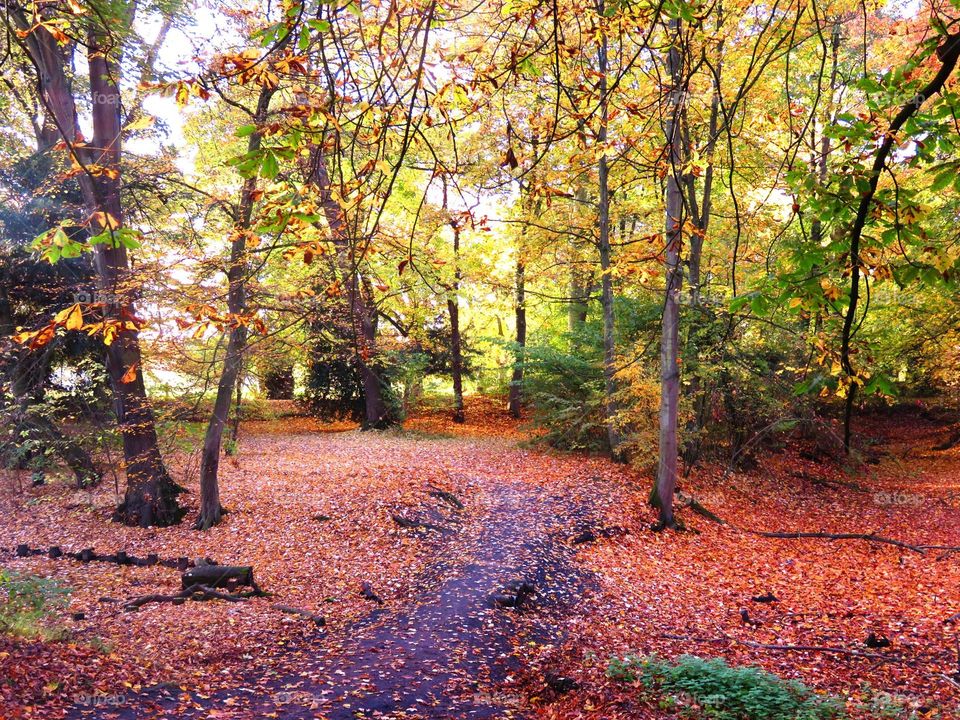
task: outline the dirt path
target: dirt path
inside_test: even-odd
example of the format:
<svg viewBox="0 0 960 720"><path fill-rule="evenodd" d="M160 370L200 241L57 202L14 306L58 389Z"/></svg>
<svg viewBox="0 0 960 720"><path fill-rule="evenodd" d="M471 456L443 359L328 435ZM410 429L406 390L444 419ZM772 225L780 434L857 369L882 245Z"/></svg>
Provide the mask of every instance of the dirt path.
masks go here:
<svg viewBox="0 0 960 720"><path fill-rule="evenodd" d="M378 609L343 633L324 635L293 648L266 672L251 672L239 686L206 698L193 694L186 704L180 690L151 689L118 707L76 709L70 717L140 718L174 714L178 717L255 717L351 719L359 718L523 718L519 697L508 690L524 669L531 648L563 641L565 616L572 611L591 580L580 573L572 559L576 549L570 536L599 525L587 503L550 493L536 484L486 477L484 490L492 499L491 508L465 540L440 540L437 559L416 584L420 589L413 601L399 608ZM514 597L519 584L527 582L534 592L517 607L503 606L503 600Z"/></svg>

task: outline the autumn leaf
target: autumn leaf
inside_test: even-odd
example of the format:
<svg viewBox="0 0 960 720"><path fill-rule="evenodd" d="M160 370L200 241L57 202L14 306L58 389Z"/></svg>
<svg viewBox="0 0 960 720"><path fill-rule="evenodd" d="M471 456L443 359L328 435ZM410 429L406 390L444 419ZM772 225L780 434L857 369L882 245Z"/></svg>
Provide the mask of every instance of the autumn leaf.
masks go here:
<svg viewBox="0 0 960 720"><path fill-rule="evenodd" d="M68 330L80 330L83 326L83 318L81 304L77 303L60 312L55 317L55 321L58 325L62 325Z"/></svg>
<svg viewBox="0 0 960 720"><path fill-rule="evenodd" d="M133 363L126 371L121 378L121 382L126 384L134 382L137 378L138 374L139 363Z"/></svg>

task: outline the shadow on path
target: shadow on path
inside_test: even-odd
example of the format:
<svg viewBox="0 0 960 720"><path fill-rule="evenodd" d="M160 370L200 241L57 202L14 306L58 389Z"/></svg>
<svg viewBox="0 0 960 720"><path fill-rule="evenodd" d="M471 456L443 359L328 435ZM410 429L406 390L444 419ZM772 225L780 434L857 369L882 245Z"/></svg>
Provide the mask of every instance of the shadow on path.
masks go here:
<svg viewBox="0 0 960 720"><path fill-rule="evenodd" d="M491 479L488 490L495 499L490 513L480 520L480 530L454 552L441 552L414 601L397 610L375 610L336 641L329 634L293 646L280 662L262 673L250 672L241 686L204 698L194 695L189 704L158 689L149 689L119 707L77 709L69 717L104 717L128 719L163 716L183 718L195 717L322 718L340 720L363 718L449 719L522 718L521 697L508 691L511 683L522 670L531 644L559 643L563 637L563 619L593 580L582 575L571 560L575 550L567 538L584 528L593 526L592 509L560 495L552 495L536 485L519 482L499 483ZM493 598L507 586L530 582L535 592L517 608L504 606Z"/></svg>

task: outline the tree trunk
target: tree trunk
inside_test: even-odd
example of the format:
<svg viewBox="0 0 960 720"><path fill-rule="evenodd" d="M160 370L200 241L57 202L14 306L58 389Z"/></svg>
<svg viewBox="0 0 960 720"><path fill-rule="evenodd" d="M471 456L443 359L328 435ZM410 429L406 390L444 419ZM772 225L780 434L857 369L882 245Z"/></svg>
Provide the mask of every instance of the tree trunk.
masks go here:
<svg viewBox="0 0 960 720"><path fill-rule="evenodd" d="M703 247L711 218L712 206L712 190L714 179L714 154L719 133L720 85L723 63L718 61L715 74L708 126L708 137L705 151L706 169L704 173L701 201L697 202L695 177L690 176L688 182L688 200L696 231L691 234L688 255L688 284L689 302L692 315L691 322L699 324L703 320L713 320L713 314L703 305L701 267ZM686 390L687 396L693 400L694 411L686 426L688 438L683 449L683 456L688 474L698 459L701 446L701 432L709 415L711 388L705 387L700 370L692 373ZM723 41L717 47L718 54L722 54ZM684 108L681 114L686 122L687 114ZM692 352L697 352L697 347L691 347Z"/></svg>
<svg viewBox="0 0 960 720"><path fill-rule="evenodd" d="M205 530L219 523L222 518L223 510L220 500L218 472L223 432L229 416L234 389L239 389L238 379L247 339L247 326L238 319L245 309L245 288L248 265L246 257L246 241L251 222L258 177L253 176L246 179L243 185L231 244L230 263L227 271L228 287L228 312L235 322L230 331L224 364L218 384L214 407L207 428L203 445L200 476L200 514L195 526L197 530ZM253 153L260 149L261 141L260 127L266 120L274 90L265 88L260 91L253 120L258 129L251 134L248 141L248 152Z"/></svg>
<svg viewBox="0 0 960 720"><path fill-rule="evenodd" d="M321 145L315 145L310 152L307 179L315 184L320 196L322 209L333 241L336 247L336 264L345 291L355 355L360 372L365 401L363 429L381 429L393 424L394 420L386 404L383 382L376 370L375 363L377 350L376 329L377 310L374 304L372 291L367 280L362 276L342 208L334 197L323 151Z"/></svg>
<svg viewBox="0 0 960 720"><path fill-rule="evenodd" d="M907 121L930 99L941 91L953 73L960 59L960 31L946 36L935 54L941 65L934 77L904 104L891 122L874 154L874 158L867 179L867 189L861 191L856 213L849 234L850 287L848 304L844 317L841 339L840 360L848 385L844 416L844 448L848 454L851 448L852 420L857 392L861 379L860 374L853 366L851 343L863 320L855 324L859 300L861 267L860 245L864 229L868 220L881 175L886 166L887 157L893 152L898 140L898 133Z"/></svg>
<svg viewBox="0 0 960 720"><path fill-rule="evenodd" d="M41 98L53 124L70 150L84 167L96 166L102 170L96 174L86 171L79 178L86 207L91 216L91 234L108 233L111 241L95 245L94 255L105 320L118 324L119 333L107 347L106 364L114 395L114 407L123 443L127 485L124 500L115 513L115 518L128 524L142 526L175 524L183 516L175 496L182 491L167 474L160 454L152 411L145 393L135 307L127 278L128 264L126 247L115 238L114 231L122 226L120 159L121 126L117 68L109 58L115 43L106 30L93 27L88 36L87 50L92 110L93 136L89 145L78 144L81 137L75 102L67 75L68 58L64 49L44 26L33 27L20 10L8 8L8 20L26 34L22 45L37 67Z"/></svg>
<svg viewBox="0 0 960 720"><path fill-rule="evenodd" d="M603 321L604 376L605 380L605 415L608 441L612 459L623 462L625 458L621 447L622 439L616 420L618 409L615 397L616 389L616 370L615 324L610 229L609 169L605 153L601 153L598 165L599 201L598 206L598 239L601 271L601 301ZM601 117L597 143L602 147L606 144L608 111L607 84L608 55L607 39L605 34L600 43L598 54L598 62ZM600 0L599 13L604 15L604 1Z"/></svg>
<svg viewBox="0 0 960 720"><path fill-rule="evenodd" d="M588 306L587 299L589 296L590 288L580 284L574 272L571 278L570 287L570 299L568 311L568 330L571 334L575 334L580 331L587 320L588 314Z"/></svg>
<svg viewBox="0 0 960 720"><path fill-rule="evenodd" d="M107 369L115 395L115 409L123 440L127 486L123 503L117 508L116 517L125 523L143 526L176 524L183 515L175 497L180 490L167 473L160 454L152 410L147 399L144 384L138 331L125 324L115 340L107 346ZM120 147L121 137L120 98L117 84L117 68L107 59L113 42L107 33L94 30L88 37L88 62L92 99L93 136L92 140L93 164L114 170L87 179L85 194L100 232L109 232L122 226L123 218L120 196ZM136 317L134 303L127 286L128 260L125 245L115 240L96 245L95 260L106 318L127 324Z"/></svg>
<svg viewBox="0 0 960 720"><path fill-rule="evenodd" d="M516 338L517 351L515 357L509 393L508 409L511 416L518 419L521 415L522 391L524 368L524 353L526 342L527 329L525 299L525 266L524 249L521 244L518 253L516 268L515 282L516 304L515 308Z"/></svg>
<svg viewBox="0 0 960 720"><path fill-rule="evenodd" d="M454 220L451 224L454 232L454 281L447 303L451 326L451 371L454 395L454 411L453 418L454 422L461 423L465 422L462 379L463 373L463 367L458 296L461 276L459 265L459 250L460 228L458 221Z"/></svg>
<svg viewBox="0 0 960 720"><path fill-rule="evenodd" d="M680 253L682 237L682 222L683 204L680 176L682 163L678 123L681 101L681 58L679 49L674 43L669 50L667 59L671 85L665 128L665 137L669 153L670 167L667 174L665 232L665 262L666 284L663 309L660 358L661 370L661 400L659 416L659 464L653 501L659 506L659 525L663 528L675 528L674 499L677 473L679 380L678 345L679 317L679 295L681 284ZM680 42L680 20L671 18L669 25L673 42Z"/></svg>

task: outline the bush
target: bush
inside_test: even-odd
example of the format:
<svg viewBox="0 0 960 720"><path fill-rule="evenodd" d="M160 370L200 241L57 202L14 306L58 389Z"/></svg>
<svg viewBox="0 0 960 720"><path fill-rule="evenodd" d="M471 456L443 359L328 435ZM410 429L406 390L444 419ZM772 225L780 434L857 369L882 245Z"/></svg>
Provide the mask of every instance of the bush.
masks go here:
<svg viewBox="0 0 960 720"><path fill-rule="evenodd" d="M0 570L0 631L10 635L31 639L37 638L46 640L61 639L67 632L63 629L51 624L51 620L57 612L65 607L70 590L52 580L31 576L26 576Z"/></svg>
<svg viewBox="0 0 960 720"><path fill-rule="evenodd" d="M534 424L545 431L542 439L554 447L567 450L608 450L608 441L604 412L604 380L601 365L579 355L569 354L548 346L527 346L524 352L524 399L533 410L532 419Z"/></svg>
<svg viewBox="0 0 960 720"><path fill-rule="evenodd" d="M787 680L754 667L730 667L721 659L706 660L692 656L681 656L674 664L653 656L646 657L628 656L622 659L611 658L606 674L613 679L639 683L648 690L660 693L667 705L683 708L689 716L722 720L826 720L844 716L842 703L837 699L819 695L799 681Z"/></svg>

